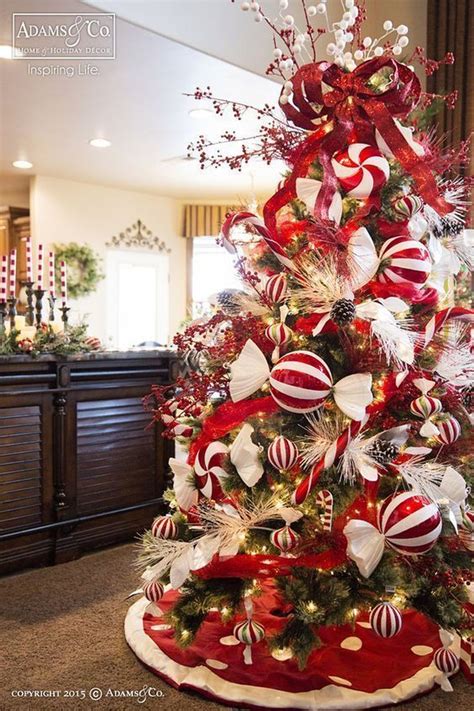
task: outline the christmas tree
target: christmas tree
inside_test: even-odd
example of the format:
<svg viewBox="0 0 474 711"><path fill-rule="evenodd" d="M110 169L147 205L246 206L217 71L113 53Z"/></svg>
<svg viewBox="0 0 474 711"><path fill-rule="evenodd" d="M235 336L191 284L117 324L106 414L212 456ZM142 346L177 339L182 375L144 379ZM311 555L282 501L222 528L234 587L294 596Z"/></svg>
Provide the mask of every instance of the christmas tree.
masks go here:
<svg viewBox="0 0 474 711"><path fill-rule="evenodd" d="M427 60L419 47L409 57L407 27L386 21L379 40L361 35L364 12L356 2L345 0L343 17L324 31L311 26L315 15L327 16L326 4L302 5L305 25L298 27L287 0L280 0L280 18L272 21L257 2L242 2L241 9L273 30L275 50L268 72L284 81L278 108L257 108L262 133L251 142L226 132L226 151L201 137L195 145L203 167L226 164L237 170L256 155L267 162L284 158L289 168L277 192L264 204L262 217L246 211L230 214L222 228L221 245L235 255L243 290L219 293L212 317L192 323L175 341L188 366L173 388L155 388L147 403L167 436L177 440L187 457L170 459L174 488L165 494L171 513L157 518L144 536L140 561L144 597L128 618L127 639L144 662L175 685L197 689L229 703L282 708L363 708L397 702L438 684L450 689L448 677L458 669L458 657L450 648L452 631L468 637L473 622L469 594L474 517L468 506L472 364L469 326L474 312L451 303L454 275L473 266L463 233L471 181L460 174L467 158L466 145L447 149L420 120L437 97L423 93L411 63L417 58L429 73L454 59ZM197 89L194 97L239 118L252 108ZM316 47L325 42L329 61L317 61ZM234 141L240 147L235 154L227 150ZM443 99L454 106L454 94Z"/></svg>

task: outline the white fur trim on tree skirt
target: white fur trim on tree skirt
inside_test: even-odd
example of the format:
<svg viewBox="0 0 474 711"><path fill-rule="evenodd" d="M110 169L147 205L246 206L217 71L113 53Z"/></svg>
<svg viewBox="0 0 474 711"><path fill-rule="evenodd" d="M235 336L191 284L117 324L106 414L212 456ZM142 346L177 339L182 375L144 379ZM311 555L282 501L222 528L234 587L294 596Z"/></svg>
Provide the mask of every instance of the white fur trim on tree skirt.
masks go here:
<svg viewBox="0 0 474 711"><path fill-rule="evenodd" d="M204 692L208 696L213 696L232 705L247 704L267 708L316 709L361 709L378 707L397 703L429 690L434 686L437 671L433 664L420 670L410 678L402 681L390 689L380 689L373 693L364 692L333 684L318 690L292 693L274 689L240 684L223 680L207 666L187 667L177 663L164 654L143 629L143 616L149 601L142 597L129 608L125 621L125 633L126 641L140 660L158 674L173 682L177 686Z"/></svg>

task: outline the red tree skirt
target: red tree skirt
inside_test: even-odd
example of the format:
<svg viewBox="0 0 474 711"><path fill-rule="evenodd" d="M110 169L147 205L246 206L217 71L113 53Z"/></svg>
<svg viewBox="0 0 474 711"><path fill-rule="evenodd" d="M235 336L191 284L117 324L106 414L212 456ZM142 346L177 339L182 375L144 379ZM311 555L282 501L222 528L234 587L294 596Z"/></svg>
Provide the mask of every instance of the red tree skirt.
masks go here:
<svg viewBox="0 0 474 711"><path fill-rule="evenodd" d="M252 646L253 665L245 665L243 657L244 646L232 636L234 622L223 626L219 612L211 612L201 627L192 645L183 650L176 645L172 630L159 613L169 611L178 593L169 590L159 603L159 610L142 597L129 609L125 623L125 634L128 643L139 659L155 673L177 688L190 689L226 704L283 709L356 709L378 707L403 701L432 688L439 673L432 663L433 652L440 647L438 627L414 611L404 612L402 631L393 639L383 640L373 633L365 615L360 615L355 626L327 627L320 630L323 646L312 653L305 669L300 672L294 659L275 659L264 641ZM255 619L264 626L269 638L284 625L284 619L275 614L278 609L278 598L272 590L254 600Z"/></svg>

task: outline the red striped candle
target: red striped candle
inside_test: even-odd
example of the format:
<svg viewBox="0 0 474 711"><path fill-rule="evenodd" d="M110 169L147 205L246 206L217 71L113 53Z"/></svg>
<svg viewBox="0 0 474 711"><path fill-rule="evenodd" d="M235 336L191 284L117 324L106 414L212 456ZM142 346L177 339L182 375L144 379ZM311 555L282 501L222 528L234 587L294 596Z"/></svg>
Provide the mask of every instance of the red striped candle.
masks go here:
<svg viewBox="0 0 474 711"><path fill-rule="evenodd" d="M55 297L55 257L54 252L49 252L49 257L48 261L49 267L49 291L52 297Z"/></svg>
<svg viewBox="0 0 474 711"><path fill-rule="evenodd" d="M12 249L10 253L10 258L9 281L9 297L15 297L16 295L16 249Z"/></svg>
<svg viewBox="0 0 474 711"><path fill-rule="evenodd" d="M27 281L33 282L33 265L32 244L30 236L26 241L26 273Z"/></svg>
<svg viewBox="0 0 474 711"><path fill-rule="evenodd" d="M43 244L38 244L37 263L37 289L44 289L44 275L43 277L44 259Z"/></svg>
<svg viewBox="0 0 474 711"><path fill-rule="evenodd" d="M67 305L67 266L65 262L61 260L60 264L61 274L61 293L62 305L65 306Z"/></svg>
<svg viewBox="0 0 474 711"><path fill-rule="evenodd" d="M0 286L0 302L6 302L7 296L7 279L8 263L8 259L7 255L2 255L1 265Z"/></svg>

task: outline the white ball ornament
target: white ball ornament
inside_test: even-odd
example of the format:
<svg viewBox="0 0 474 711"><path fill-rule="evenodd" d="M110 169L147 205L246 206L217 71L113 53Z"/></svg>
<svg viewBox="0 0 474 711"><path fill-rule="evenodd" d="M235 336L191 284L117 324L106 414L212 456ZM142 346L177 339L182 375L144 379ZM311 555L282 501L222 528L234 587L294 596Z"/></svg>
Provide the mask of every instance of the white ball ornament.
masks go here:
<svg viewBox="0 0 474 711"><path fill-rule="evenodd" d="M309 17L312 17L316 15L317 13L316 7L313 5L309 6L308 5L307 12Z"/></svg>
<svg viewBox="0 0 474 711"><path fill-rule="evenodd" d="M263 17L260 13L256 13L258 14L255 14L254 19L255 22L259 23L263 21Z"/></svg>
<svg viewBox="0 0 474 711"><path fill-rule="evenodd" d="M254 12L258 12L258 11L260 8L259 3L254 1L250 3L250 9Z"/></svg>
<svg viewBox="0 0 474 711"><path fill-rule="evenodd" d="M242 2L241 6L241 10L246 12L247 11L250 9L250 3L248 2Z"/></svg>
<svg viewBox="0 0 474 711"><path fill-rule="evenodd" d="M329 43L327 46L327 53L331 56L335 54L337 49L335 44L333 43Z"/></svg>
<svg viewBox="0 0 474 711"><path fill-rule="evenodd" d="M282 55L283 54L281 49L277 48L275 48L273 52L273 57L277 60L281 59Z"/></svg>
<svg viewBox="0 0 474 711"><path fill-rule="evenodd" d="M322 3L319 3L316 7L316 9L317 13L322 14L324 14L326 11L326 5Z"/></svg>
<svg viewBox="0 0 474 711"><path fill-rule="evenodd" d="M401 54L402 52L402 47L401 47L398 45L397 45L393 47L393 54L397 56Z"/></svg>
<svg viewBox="0 0 474 711"><path fill-rule="evenodd" d="M279 102L282 105L286 105L289 101L288 96L284 94L283 93L280 97Z"/></svg>
<svg viewBox="0 0 474 711"><path fill-rule="evenodd" d="M390 32L393 28L393 24L392 21L388 20L386 20L383 24L383 29L388 32L389 30Z"/></svg>
<svg viewBox="0 0 474 711"><path fill-rule="evenodd" d="M345 7L350 10L350 9L354 7L354 0L345 0Z"/></svg>
<svg viewBox="0 0 474 711"><path fill-rule="evenodd" d="M347 32L344 38L346 42L352 42L354 38L354 36L352 32Z"/></svg>
<svg viewBox="0 0 474 711"><path fill-rule="evenodd" d="M345 48L345 44L346 44L344 40L341 39L336 42L336 47L341 50L342 50Z"/></svg>
<svg viewBox="0 0 474 711"><path fill-rule="evenodd" d="M343 15L343 21L349 21L351 18L352 17L350 12L345 12Z"/></svg>
<svg viewBox="0 0 474 711"><path fill-rule="evenodd" d="M408 32L408 27L405 25L402 24L398 26L397 31L399 35L406 35Z"/></svg>
<svg viewBox="0 0 474 711"><path fill-rule="evenodd" d="M358 17L359 11L357 6L355 6L351 8L351 12L352 16L354 19Z"/></svg>
<svg viewBox="0 0 474 711"><path fill-rule="evenodd" d="M284 23L289 27L292 27L294 24L294 17L291 15L286 15L284 19Z"/></svg>
<svg viewBox="0 0 474 711"><path fill-rule="evenodd" d="M293 91L293 85L291 81L289 80L285 82L284 86L285 92L289 94L290 93Z"/></svg>
<svg viewBox="0 0 474 711"><path fill-rule="evenodd" d="M339 29L334 33L334 36L336 40L339 40L343 38L345 33L344 34L343 30Z"/></svg>
<svg viewBox="0 0 474 711"><path fill-rule="evenodd" d="M370 36L366 36L363 40L363 46L366 48L370 47L370 46L372 43L372 39Z"/></svg>
<svg viewBox="0 0 474 711"><path fill-rule="evenodd" d="M379 57L383 55L383 48L379 46L374 49L374 55L377 57Z"/></svg>
<svg viewBox="0 0 474 711"><path fill-rule="evenodd" d="M339 25L342 30L346 30L348 25L346 20L341 20L339 24Z"/></svg>
<svg viewBox="0 0 474 711"><path fill-rule="evenodd" d="M280 9L285 10L288 8L288 4L289 4L288 0L280 0L279 4L280 8Z"/></svg>
<svg viewBox="0 0 474 711"><path fill-rule="evenodd" d="M399 38L398 43L399 46L404 48L405 47L409 44L409 39L407 36L403 36Z"/></svg>
<svg viewBox="0 0 474 711"><path fill-rule="evenodd" d="M300 34L296 37L296 41L301 44L304 44L306 40L306 35L304 34Z"/></svg>
<svg viewBox="0 0 474 711"><path fill-rule="evenodd" d="M363 51L359 50L356 50L354 53L354 58L359 61L363 59L364 55Z"/></svg>

